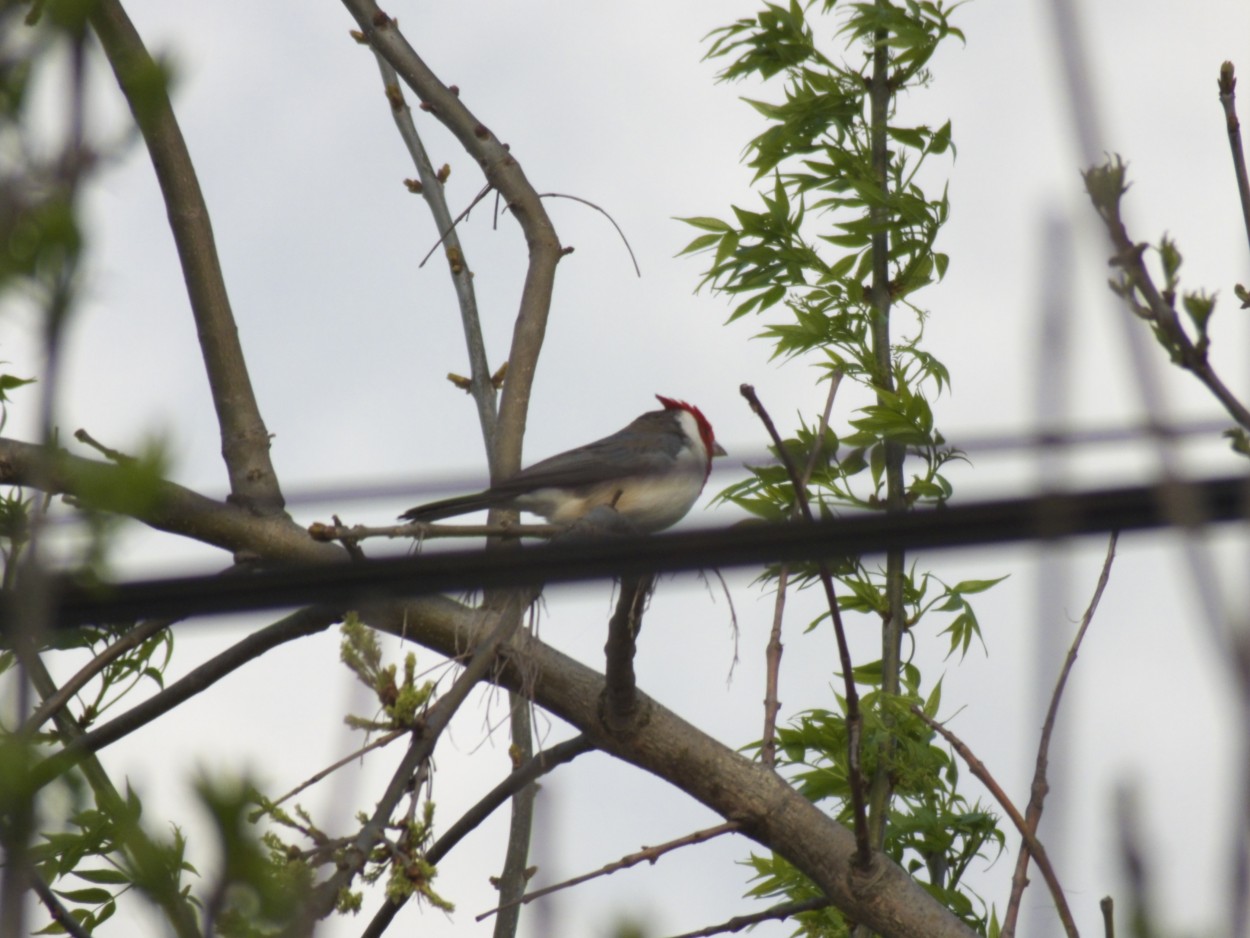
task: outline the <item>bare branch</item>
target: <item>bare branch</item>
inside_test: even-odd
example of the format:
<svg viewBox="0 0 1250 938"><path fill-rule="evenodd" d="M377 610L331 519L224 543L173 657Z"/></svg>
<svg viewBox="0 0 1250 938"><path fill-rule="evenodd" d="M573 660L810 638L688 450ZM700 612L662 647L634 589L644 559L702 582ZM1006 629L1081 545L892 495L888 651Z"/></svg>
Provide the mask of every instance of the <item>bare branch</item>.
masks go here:
<svg viewBox="0 0 1250 938"><path fill-rule="evenodd" d="M1227 60L1222 64L1218 78L1219 98L1225 114L1229 142L1247 237L1250 242L1250 182L1240 132L1240 124L1236 111L1236 101L1235 94L1236 80L1233 63Z"/></svg>
<svg viewBox="0 0 1250 938"><path fill-rule="evenodd" d="M1106 556L1094 591L1066 657L1055 686L1044 722L1039 743L1030 797L1025 814L1025 822L1031 832L1036 835L1043 810L1044 801L1049 789L1047 778L1049 747L1066 683L1077 657L1082 641L1095 613L1108 582L1119 534L1114 532L1109 539ZM1023 846L1017 858L1010 896L1001 931L1002 938L1010 938L1014 935L1022 896L1027 884L1027 868L1031 851Z"/></svg>
<svg viewBox="0 0 1250 938"><path fill-rule="evenodd" d="M641 271L635 255L629 242L623 231L612 215L600 206L584 198L562 193L550 192L541 194L539 198L563 198L573 200L592 208L605 216L613 226L625 246L630 257L637 277L641 278Z"/></svg>
<svg viewBox="0 0 1250 938"><path fill-rule="evenodd" d="M671 938L708 938L719 934L736 933L766 921L783 920L803 912L812 911L827 907L832 903L822 896L808 899L778 904L759 912L734 917L720 924L674 936Z"/></svg>
<svg viewBox="0 0 1250 938"><path fill-rule="evenodd" d="M789 565L782 565L779 572L773 620L769 641L766 648L766 683L764 725L761 747L761 760L765 766L775 765L776 747L776 716L780 709L778 696L780 663L783 650L781 636L789 569ZM817 429L816 438L822 442L828 427L835 398L843 376L842 371L834 371L830 377L830 387L823 413ZM799 481L805 490L821 454L822 446L816 445L810 453ZM794 516L798 515L799 509L796 501Z"/></svg>
<svg viewBox="0 0 1250 938"><path fill-rule="evenodd" d="M873 862L873 851L869 838L863 775L860 760L860 737L862 726L857 689L855 685L851 658L831 573L827 564L820 560L818 568L834 628L843 678L847 705L849 781L857 849L857 863L862 870L868 870ZM793 487L797 504L807 522L811 523L815 520L807 497L806 489L771 418L758 399L752 386L745 384L739 390L763 423L786 470Z"/></svg>
<svg viewBox="0 0 1250 938"><path fill-rule="evenodd" d="M1048 885L1055 906L1068 938L1080 938L1064 894L1044 847L1030 828L1010 798L968 746L952 732L930 717L919 706L911 705L911 712L940 734L952 747L968 766L973 775L984 784L1018 830Z"/></svg>
<svg viewBox="0 0 1250 938"><path fill-rule="evenodd" d="M534 783L516 786L512 796L509 830L503 868L497 880L497 884L502 910L496 920L493 932L494 938L512 938L516 935L520 917L519 901L533 872L528 866L537 788ZM518 769L533 758L533 734L530 716L530 702L522 695L514 691L509 692L511 745L510 752L514 767Z"/></svg>
<svg viewBox="0 0 1250 938"><path fill-rule="evenodd" d="M653 864L665 854L685 846L701 843L727 833L738 831L737 823L731 821L689 834L654 847L648 847L606 865L597 870L527 893L513 904L525 904L554 892L569 888L599 877L609 875L644 862ZM478 915L475 920L479 922L503 910L506 906L502 904L497 908Z"/></svg>
<svg viewBox="0 0 1250 938"><path fill-rule="evenodd" d="M1104 924L1104 938L1115 938L1114 917L1114 906L1112 896L1106 896L1099 902Z"/></svg>
<svg viewBox="0 0 1250 938"><path fill-rule="evenodd" d="M457 296L470 366L470 390L476 405L488 462L493 466L493 439L497 417L495 389L492 384L473 283L473 277L446 203L443 185L428 156L419 135L393 66L374 48L374 53L395 124L414 162L421 185L421 191L441 236L440 243L445 243L450 275Z"/></svg>
<svg viewBox="0 0 1250 938"><path fill-rule="evenodd" d="M371 46L386 59L436 118L446 126L481 167L489 184L501 194L524 231L530 257L509 355L509 373L500 401L492 470L505 476L519 469L529 399L546 326L556 267L562 254L560 242L539 197L505 144L461 102L460 97L436 77L400 32L397 22L382 11L373 0L342 0Z"/></svg>
<svg viewBox="0 0 1250 938"><path fill-rule="evenodd" d="M118 0L99 0L89 17L146 143L161 188L182 268L220 429L223 453L234 503L260 516L280 514L285 503L269 456L270 436L260 415L243 354L217 253L209 214L191 159L155 62Z"/></svg>
<svg viewBox="0 0 1250 938"><path fill-rule="evenodd" d="M0 484L35 487L52 495L92 493L92 508L123 513L157 529L184 536L233 552L248 551L260 556L317 562L346 559L340 548L313 542L302 528L281 517L258 518L237 505L219 503L169 481L156 482L146 500L122 499L127 486L105 483L125 481L125 468L22 442L0 437Z"/></svg>
<svg viewBox="0 0 1250 938"><path fill-rule="evenodd" d="M497 537L514 539L524 537L551 538L568 530L567 526L552 524L521 524L505 520L491 524L446 524L422 522L413 522L395 525L377 526L330 524L315 522L306 529L315 541L330 542L346 539L357 541L376 538L425 540L439 538L472 537Z"/></svg>
<svg viewBox="0 0 1250 938"><path fill-rule="evenodd" d="M286 793L271 802L272 806L276 807L296 796L301 792L316 784L339 769L359 759L369 752L383 748L410 731L406 728L400 728L386 733L316 773Z"/></svg>

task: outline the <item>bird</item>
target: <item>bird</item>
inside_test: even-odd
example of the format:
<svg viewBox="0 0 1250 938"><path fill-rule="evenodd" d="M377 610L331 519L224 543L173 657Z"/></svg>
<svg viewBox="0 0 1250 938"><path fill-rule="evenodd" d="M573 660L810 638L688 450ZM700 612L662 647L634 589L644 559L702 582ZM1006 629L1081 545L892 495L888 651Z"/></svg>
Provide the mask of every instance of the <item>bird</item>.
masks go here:
<svg viewBox="0 0 1250 938"><path fill-rule="evenodd" d="M536 514L555 524L571 524L602 505L612 508L638 533L651 533L670 527L687 514L705 486L713 458L727 453L715 439L711 425L697 406L656 394L663 409L646 412L620 430L604 438L544 459L483 491L417 506L399 516L402 521L430 522L486 508L509 508Z"/></svg>

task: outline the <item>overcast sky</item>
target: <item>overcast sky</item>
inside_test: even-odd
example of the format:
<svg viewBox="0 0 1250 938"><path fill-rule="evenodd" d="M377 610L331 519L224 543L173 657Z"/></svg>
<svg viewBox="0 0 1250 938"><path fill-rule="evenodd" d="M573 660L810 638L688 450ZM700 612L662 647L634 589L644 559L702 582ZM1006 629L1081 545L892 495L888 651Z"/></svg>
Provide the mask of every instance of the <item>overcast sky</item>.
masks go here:
<svg viewBox="0 0 1250 938"><path fill-rule="evenodd" d="M339 3L139 2L126 5L149 46L175 63L177 110L208 200L239 328L281 479L296 519L384 523L441 485L461 489L486 475L473 405L443 377L468 370L454 297L440 259L417 268L437 236L422 202L401 185L414 172L392 124L371 55L346 35L354 24ZM773 363L751 320L725 326L726 301L693 291L704 261L673 257L694 234L674 216L728 215L730 203L752 204L741 148L763 125L739 97L764 94L754 87L716 85L700 37L754 7L751 3L404 2L387 6L428 64L506 142L539 191L575 194L611 211L639 258L641 279L606 219L569 200L547 204L563 242L577 250L562 262L530 413L527 463L618 429L664 394L698 403L730 453L707 491L741 478L741 463L762 453L764 435L736 390L751 381L783 427L822 406L825 390L803 363ZM901 122L953 122L958 158L948 170L953 213L939 245L953 259L947 280L917 297L933 311L925 339L953 374L953 390L935 404L939 424L956 444L1036 429L1039 382L1067 403L1052 418L1077 427L1120 427L1143 418L1117 309L1105 288L1107 251L1080 185L1080 161L1045 4L981 0L955 13L968 44L949 43L933 62L934 84L901 100ZM1194 932L1222 925L1237 740L1222 657L1200 616L1173 536L1125 537L1106 596L1080 659L1062 721L1054 787L1067 794L1064 829L1050 833L1077 921L1088 935L1101 929L1097 900L1119 890L1112 806L1117 785L1136 784L1166 921ZM1247 251L1214 80L1227 57L1250 73L1250 7L1241 0L1093 0L1080 4L1094 83L1082 92L1102 117L1100 148L1130 161L1129 219L1138 241L1170 231L1184 251L1186 283L1220 291L1213 359L1243 397L1250 388L1245 321L1230 288L1247 280ZM213 495L226 491L213 413L163 208L145 153L133 147L95 181L88 201L92 249L88 296L74 320L58 414L64 437L80 426L120 450L160 433L172 444L176 479ZM330 634L277 652L104 754L106 765L144 792L149 816L201 830L185 795L194 766L257 771L279 793L351 749L341 713L369 706L352 690ZM1022 806L1032 765L1039 635L1068 635L1091 593L1105 544L1094 539L1050 547L925 555L919 562L949 580L1012 575L978 604L989 652L943 662L946 640L928 627L915 652L930 683L945 672L944 715L988 764ZM770 599L740 573L730 578L741 637L736 671L729 610L719 590L690 575L662 583L641 635L638 677L644 690L735 748L758 737ZM534 855L546 884L715 822L709 812L633 769L594 753L544 782ZM747 911L746 842L729 838L566 893L522 922L524 935L607 935L619 917L634 916L658 935L691 929ZM488 199L461 228L493 367L505 359L526 256L511 218L494 223ZM508 770L502 699L485 695L461 717L439 755L434 792L444 827ZM501 815L443 862L438 885L457 913L424 913L423 935L483 936L505 829ZM783 713L827 703L834 647L825 632L801 633L819 608L804 597L792 604L782 679ZM539 623L543 639L598 668L610 599L607 585L549 592ZM973 466L953 471L959 501L1036 488L1038 457L972 449ZM123 576L221 568L223 555L136 532L116 559ZM1147 448L1118 445L1073 456L1054 485L1149 480L1159 465ZM425 114L418 117L434 165L451 164L447 193L453 211L467 204L483 183L477 168ZM259 624L253 619L179 629L173 675L181 675ZM305 800L314 813L370 808L389 754ZM1171 420L1218 420L1222 414L1192 379L1167 368L1153 355ZM1047 285L1070 282L1070 346L1043 362L1038 314ZM0 354L18 375L40 372L29 317L16 310L0 320ZM1245 609L1245 554L1226 531L1214 556L1230 608ZM408 483L412 492L374 501L300 502L301 490ZM97 68L96 139L120 139L124 106ZM1218 440L1186 452L1186 468L1202 476L1238 471ZM1014 854L975 872L979 890L1003 910ZM1044 231L1071 231L1071 265L1045 261ZM19 396L7 434L30 438L31 398ZM687 524L729 524L733 511L695 509ZM1042 556L1063 558L1066 582L1037 577ZM871 625L855 636L858 661L873 655ZM324 935L358 935L363 922L331 923ZM568 736L567 726L544 722L545 743ZM1025 903L1044 910L1049 902L1036 884ZM755 935L788 935L791 926L773 923Z"/></svg>

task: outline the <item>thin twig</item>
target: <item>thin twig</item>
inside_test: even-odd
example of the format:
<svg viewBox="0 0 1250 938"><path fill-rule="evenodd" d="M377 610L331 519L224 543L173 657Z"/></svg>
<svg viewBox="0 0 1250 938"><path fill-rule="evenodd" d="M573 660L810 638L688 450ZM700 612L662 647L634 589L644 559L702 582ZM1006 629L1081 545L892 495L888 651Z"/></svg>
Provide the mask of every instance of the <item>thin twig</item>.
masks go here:
<svg viewBox="0 0 1250 938"><path fill-rule="evenodd" d="M1112 533L1109 539L1106 554L1096 586L1058 676L1043 725L1039 742L1030 797L1025 814L1025 822L1031 832L1036 835L1043 811L1044 801L1049 789L1047 778L1049 748L1066 683L1077 658L1081 644L1107 586L1118 540L1118 533ZM1011 891L1001 931L1002 938L1010 938L1014 935L1023 893L1028 884L1027 873L1030 851L1022 845L1012 879Z"/></svg>
<svg viewBox="0 0 1250 938"><path fill-rule="evenodd" d="M74 438L98 452L111 462L121 465L133 465L137 460L132 456L106 446L92 437L90 433L84 429L80 428L74 432Z"/></svg>
<svg viewBox="0 0 1250 938"><path fill-rule="evenodd" d="M1141 843L1142 827L1134 790L1125 785L1117 792L1115 810L1120 856L1127 893L1128 919L1128 933L1135 938L1151 938L1154 932L1151 926L1152 915L1149 901L1151 896L1147 858Z"/></svg>
<svg viewBox="0 0 1250 938"><path fill-rule="evenodd" d="M1176 364L1192 373L1213 395L1236 422L1245 429L1250 429L1250 411L1214 371L1204 350L1195 344L1182 326L1173 303L1159 290L1143 260L1144 246L1132 241L1123 220L1121 202L1126 190L1124 164L1117 159L1083 173L1088 193L1105 226L1115 251L1111 263L1121 270L1122 284L1118 289L1136 316L1149 321Z"/></svg>
<svg viewBox="0 0 1250 938"><path fill-rule="evenodd" d="M764 703L764 725L760 752L762 764L769 767L776 766L776 719L781 706L779 698L779 673L783 648L781 637L789 574L789 564L782 564L778 573L772 623L766 650L766 683Z"/></svg>
<svg viewBox="0 0 1250 938"><path fill-rule="evenodd" d="M764 704L764 726L761 745L761 762L767 766L775 766L776 750L776 718L780 709L779 690L779 672L783 648L781 637L789 570L789 564L783 564L779 570L772 625L766 651L766 690ZM816 438L817 442L809 454L799 482L805 490L822 454L824 436L828 428L835 397L843 376L842 371L834 371L830 376L830 388L817 430ZM794 513L796 517L799 510L796 503Z"/></svg>
<svg viewBox="0 0 1250 938"><path fill-rule="evenodd" d="M140 645L153 635L171 626L179 620L171 618L145 620L125 633L86 664L54 693L44 700L23 725L21 733L32 733L61 708L96 675L124 653Z"/></svg>
<svg viewBox="0 0 1250 938"><path fill-rule="evenodd" d="M641 270L631 246L626 236L621 228L610 213L595 203L581 197L560 193L551 192L540 194L539 198L563 198L573 200L588 206L604 215L614 227L628 251L637 277L641 278Z"/></svg>
<svg viewBox="0 0 1250 938"><path fill-rule="evenodd" d="M495 537L515 539L523 537L551 538L568 530L567 525L549 524L525 524L506 521L492 524L446 524L423 522L413 522L395 525L376 526L329 524L315 522L307 528L309 536L318 541L331 542L347 539L358 541L375 538L426 540L440 538L475 537Z"/></svg>
<svg viewBox="0 0 1250 938"><path fill-rule="evenodd" d="M524 894L526 886L533 871L528 868L537 786L532 783L517 787L512 796L508 839L503 868L497 881L502 910L495 922L493 938L515 938L519 924L520 906L515 904ZM508 695L510 706L510 755L517 770L533 758L533 733L528 698L511 690Z"/></svg>
<svg viewBox="0 0 1250 938"><path fill-rule="evenodd" d="M538 753L525 764L510 774L455 822L433 845L425 854L425 860L432 865L438 863L468 834L479 827L486 818L518 791L559 766L570 761L594 748L588 738L583 734ZM360 938L381 938L395 916L407 901L405 897L398 901L386 900Z"/></svg>
<svg viewBox="0 0 1250 938"><path fill-rule="evenodd" d="M1104 938L1115 938L1114 915L1114 905L1112 896L1106 896L1101 899L1099 904L1103 919L1104 925Z"/></svg>
<svg viewBox="0 0 1250 938"><path fill-rule="evenodd" d="M469 390L475 401L488 463L493 468L493 439L497 414L497 401L487 357L471 270L455 226L490 189L488 183L461 216L451 219L441 175L436 172L420 137L394 68L377 50L373 50L393 119L415 165L425 201L441 234L439 240L417 267L423 267L438 246L445 243L450 275L457 298L470 366Z"/></svg>
<svg viewBox="0 0 1250 938"><path fill-rule="evenodd" d="M72 938L91 938L90 933L83 929L61 902L49 885L35 871L30 870L27 874L30 885L37 896L47 909L53 921L61 927Z"/></svg>
<svg viewBox="0 0 1250 938"><path fill-rule="evenodd" d="M509 373L500 398L491 470L505 477L519 470L524 431L537 361L542 346L552 294L555 272L563 251L545 207L508 147L464 105L459 96L435 75L407 41L396 22L372 0L342 0L366 40L388 62L434 117L447 127L482 170L491 187L501 193L523 231L530 256L509 352Z"/></svg>
<svg viewBox="0 0 1250 938"><path fill-rule="evenodd" d="M1225 114L1230 146L1247 237L1250 242L1250 182L1240 132L1240 123L1237 115L1235 94L1236 80L1233 63L1226 60L1221 66L1218 80L1219 98Z"/></svg>
<svg viewBox="0 0 1250 938"><path fill-rule="evenodd" d="M740 825L736 822L731 821L695 832L654 847L648 847L606 865L597 870L527 893L515 902L525 904L549 894L631 867L643 862L654 864L660 857L679 848L704 842L727 833L737 832ZM479 922L503 910L503 905L476 916L475 921Z"/></svg>
<svg viewBox="0 0 1250 938"><path fill-rule="evenodd" d="M439 247L445 242L454 237L455 230L459 223L467 218L475 206L493 189L488 183L479 191L462 211L452 219L440 226L442 230L439 237L419 263L418 268L423 268ZM423 195L425 191L425 185L423 181Z"/></svg>
<svg viewBox="0 0 1250 938"><path fill-rule="evenodd" d="M397 739L410 732L409 728L400 728L384 734L377 739L369 743L316 773L285 794L272 801L272 806L276 807L332 774L339 769L359 759L369 752L384 747Z"/></svg>
<svg viewBox="0 0 1250 938"><path fill-rule="evenodd" d="M825 561L818 561L818 568L835 632L847 703L848 755L848 775L857 847L857 862L861 869L869 869L873 855L868 833L864 781L860 761L860 738L862 723L850 654L831 573ZM807 522L812 523L814 519L806 491L773 422L756 395L753 386L742 384L740 392L763 423L785 468L794 489L796 500Z"/></svg>
<svg viewBox="0 0 1250 938"><path fill-rule="evenodd" d="M670 938L709 938L714 935L739 932L766 921L775 920L782 920L804 912L819 910L833 904L825 897L815 897L808 899L782 903L759 912L734 917L722 923L694 931L672 936Z"/></svg>
<svg viewBox="0 0 1250 938"><path fill-rule="evenodd" d="M1016 827L1048 885L1060 919L1069 938L1080 938L1063 892L1045 849L1007 794L967 745L952 732L930 717L918 706L912 705L910 711L941 735L964 761L974 776L982 782Z"/></svg>

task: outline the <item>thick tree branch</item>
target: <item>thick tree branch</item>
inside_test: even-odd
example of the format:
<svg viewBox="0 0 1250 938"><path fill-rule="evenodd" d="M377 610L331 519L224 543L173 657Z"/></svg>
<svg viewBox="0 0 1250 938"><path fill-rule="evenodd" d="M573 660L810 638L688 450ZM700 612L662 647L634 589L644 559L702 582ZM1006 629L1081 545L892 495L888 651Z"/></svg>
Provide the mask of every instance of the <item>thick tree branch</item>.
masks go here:
<svg viewBox="0 0 1250 938"><path fill-rule="evenodd" d="M605 646L605 689L603 701L603 722L612 733L625 734L636 728L640 714L644 712L639 705L633 662L636 650L636 638L641 626L642 617L656 584L654 574L640 577L627 577L622 580L620 594L615 611L609 622L608 636Z"/></svg>
<svg viewBox="0 0 1250 938"><path fill-rule="evenodd" d="M500 649L490 679L503 686L532 695L534 702L583 731L594 746L660 777L731 821L738 821L742 833L782 855L813 880L847 916L891 938L971 938L973 933L895 864L882 857L865 876L855 862L855 837L770 771L727 748L641 693L648 715L647 725L623 740L608 732L600 720L599 701L604 689L604 677L525 634L518 634L510 645ZM384 631L413 640L445 655L471 646L490 626L492 620L417 604L388 603L360 610L365 620Z"/></svg>
<svg viewBox="0 0 1250 938"><path fill-rule="evenodd" d="M347 558L341 547L313 541L306 532L283 515L260 518L234 505L219 503L169 481L155 482L142 498L133 498L134 480L123 467L0 437L0 484L36 487L45 493L90 497L92 508L125 514L159 530L181 535L236 553L245 550L262 557L279 558L289 561L330 562Z"/></svg>
<svg viewBox="0 0 1250 938"><path fill-rule="evenodd" d="M400 32L397 24L371 0L342 0L371 46L393 67L434 116L448 128L480 166L488 182L500 192L524 231L530 258L510 349L508 377L501 395L493 470L505 476L519 470L528 406L536 366L546 328L556 266L562 254L560 242L538 195L507 148L461 101L459 97L432 72Z"/></svg>
<svg viewBox="0 0 1250 938"><path fill-rule="evenodd" d="M100 0L92 8L90 20L141 131L156 171L183 271L219 425L233 502L260 516L282 513L284 502L269 455L270 436L261 417L246 366L217 253L208 210L183 137L165 88L163 76L118 0Z"/></svg>

